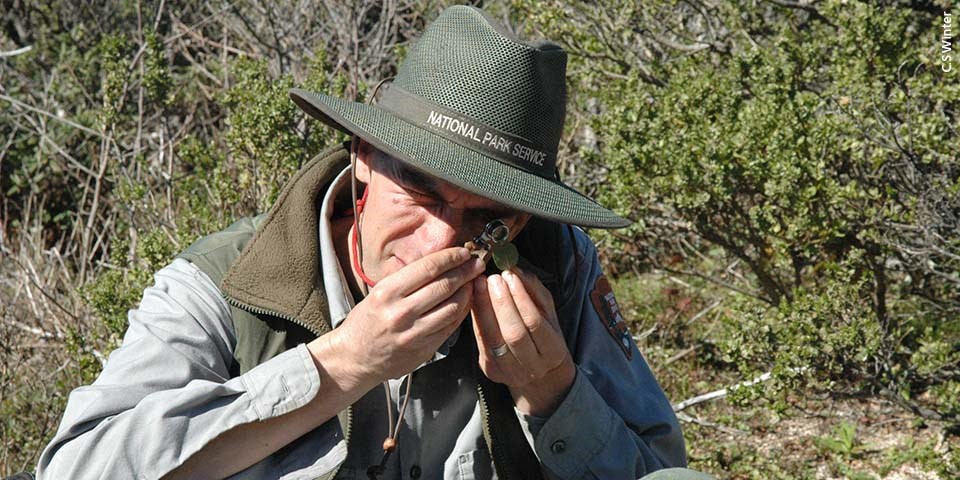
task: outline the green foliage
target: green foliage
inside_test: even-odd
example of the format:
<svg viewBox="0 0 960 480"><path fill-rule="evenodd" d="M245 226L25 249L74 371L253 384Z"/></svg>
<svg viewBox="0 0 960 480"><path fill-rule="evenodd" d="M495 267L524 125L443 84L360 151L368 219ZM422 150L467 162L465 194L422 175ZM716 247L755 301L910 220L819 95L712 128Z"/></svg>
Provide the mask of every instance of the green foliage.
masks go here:
<svg viewBox="0 0 960 480"><path fill-rule="evenodd" d="M223 105L229 109L226 141L238 169L236 188L242 191L251 190L254 196L251 200L259 211L263 211L273 203L286 180L313 154L319 151L325 140L315 136L304 139L296 128L301 116L299 108L289 99L288 90L294 86L293 77L287 76L274 80L269 77L265 63L240 58L233 66L231 72L235 77L235 83L223 96Z"/></svg>
<svg viewBox="0 0 960 480"><path fill-rule="evenodd" d="M203 142L193 136L186 137L176 150L183 170L189 173L176 186L181 195L168 206L182 218L181 226L175 232L162 225L150 226L143 223L144 216L156 215L156 200L147 201L166 185L148 177L138 182L134 172L145 165L140 161L112 165L111 176L116 184L114 192L121 205L126 205L127 222L136 226L137 236L129 238L119 237L110 245L110 267L81 289L81 297L103 321L111 346L117 346L127 326L126 313L136 305L153 272L170 262L176 253L203 233L223 228L239 213L262 212L269 208L285 182L311 154L324 148L320 135L304 138L296 126L302 115L286 94L293 85L293 78L286 76L277 81L270 78L264 63L241 58L230 68L235 81L221 96L226 111L226 148ZM147 35L146 52L155 59L147 61L144 82L150 95L160 108L170 104L166 93L169 83L165 65L157 60L163 53L157 49L155 37ZM104 92L104 106L116 104L108 84L124 82L113 78L114 69L106 73ZM321 64L313 64L316 69L307 83L317 84L324 78ZM126 65L125 59L114 54L104 65ZM119 39L111 38L107 43L115 53L122 43ZM112 122L121 121L116 109L106 109ZM129 250L133 240L136 244L135 252Z"/></svg>
<svg viewBox="0 0 960 480"><path fill-rule="evenodd" d="M822 450L845 458L850 459L857 455L862 448L857 439L856 425L847 421L844 421L836 426L832 436L823 437L817 438L817 444Z"/></svg>
<svg viewBox="0 0 960 480"><path fill-rule="evenodd" d="M718 344L727 361L735 363L740 371L753 377L765 370L771 372L771 381L735 390L731 398L744 402L764 397L780 399L783 393L808 388L829 391L841 388L835 382L858 382L871 379L867 365L885 354L883 331L871 314L869 307L858 300L862 289L869 279L856 279L852 268L847 264L830 266L832 271L824 274L820 287L814 290L799 288L792 293L791 298L774 308L749 297L736 298L723 318L723 328Z"/></svg>
<svg viewBox="0 0 960 480"><path fill-rule="evenodd" d="M289 100L287 89L295 86L340 96L367 95L366 77L386 78L396 62L363 58L360 65L338 44L335 12L306 21L311 34L290 26L287 21L261 23L265 9L283 10L289 4L245 2L212 14L206 4L111 0L78 8L69 1L19 2L1 10L0 51L31 45L30 52L0 59L1 93L17 102L0 99L0 243L1 326L13 317L23 328L0 336L0 383L14 386L15 395L0 388L0 477L31 467L56 427L68 391L95 378L109 352L118 345L127 327L127 313L137 304L154 273L200 236L222 229L237 219L266 211L298 168L327 146L345 141L345 136L309 119ZM403 50L412 28L422 27L428 6L411 6L397 11L397 18L377 18L379 9L359 20L358 42L384 47L384 53ZM18 349L32 329L43 332L41 348ZM8 267L6 254L38 269L39 274ZM7 285L26 285L32 292L7 292ZM254 31L267 25L284 39ZM27 362L7 353L23 351L32 355ZM8 295L20 310L7 309ZM30 381L41 371L46 381ZM346 16L349 9L330 4ZM260 20L246 25L244 16ZM35 308L41 298L46 308Z"/></svg>
<svg viewBox="0 0 960 480"><path fill-rule="evenodd" d="M744 266L748 275L737 280L737 290L726 305L717 337L709 338L748 380L769 370L772 380L736 391L733 397L741 402L763 397L786 409L787 393L800 390L843 392L898 392L908 405L922 400L940 413L956 414L956 402L947 393L958 379L957 359L960 354L960 296L957 289L960 227L957 223L960 139L955 128L960 100L960 82L942 72L931 56L931 40L939 30L939 17L912 10L852 1L818 2L815 14L766 4L729 4L712 8L707 20L723 27L702 29L667 14L681 7L668 0L637 5L611 0L595 6L604 18L580 7L553 2L545 9L514 2L547 38L559 38L578 54L570 62L577 108L599 111L585 121L598 138L595 148L585 143L578 152L589 165L610 169L602 199L637 223L617 235L600 234L615 262L635 268L664 268L696 273L724 284L726 274L704 269L703 257L724 257ZM670 50L701 39L680 54ZM691 10L686 19L704 17ZM643 23L649 30L628 27Z"/></svg>
<svg viewBox="0 0 960 480"><path fill-rule="evenodd" d="M960 236L956 212L960 210L960 138L957 134L960 82L938 69L938 17L907 2L801 1L795 9L769 2L684 2L675 0L574 2L513 0L489 6L539 36L559 41L569 50L569 119L560 157L564 178L636 222L618 232L592 232L609 272L653 271L669 275L612 279L636 333L651 332L643 350L675 400L716 388L716 377L731 385L770 372L770 380L735 389L729 395L739 409L785 419L806 393L885 397L913 411L955 422L960 410ZM0 436L24 446L11 454L27 467L53 430L69 389L92 380L127 328L127 310L135 306L154 273L199 236L271 207L287 178L324 147L347 137L303 116L286 94L294 86L362 100L370 91L365 79L389 77L394 58L364 65L349 49L384 47L381 37L340 46L335 35L290 36L285 22L275 38L260 31L273 21L247 23L232 14L263 15L276 5L243 2L212 17L209 8L188 2L170 14L170 3L111 1L78 9L68 1L19 2L4 13L4 44L32 44L33 51L0 62L3 94L48 113L44 115L0 99L0 185L5 243L30 243L48 259L64 257L63 271L77 284L58 291L65 298L78 297L76 315L96 322L70 324L58 342L69 358L52 357L53 391L0 368L0 384L24 386L15 396L0 386ZM790 463L732 440L710 444L689 442L696 465L739 478L816 478L819 474L803 461ZM864 475L844 462L867 453L853 424L845 423L818 443L837 475ZM889 470L904 462L919 462L954 478L958 469L927 441L887 453ZM398 15L406 27L419 29L435 7L432 3ZM410 45L404 32L382 51L403 57ZM741 418L718 415L717 422L750 428ZM379 23L369 16L356 24L380 32ZM307 27L335 21L320 14Z"/></svg>
<svg viewBox="0 0 960 480"><path fill-rule="evenodd" d="M916 441L907 437L905 445L894 447L889 456L879 470L879 474L883 477L887 476L891 471L906 463L913 463L920 464L939 472L945 479L955 475L949 471L951 467L948 464L942 463L936 451L935 441Z"/></svg>
<svg viewBox="0 0 960 480"><path fill-rule="evenodd" d="M185 212L181 224L192 231L201 232L207 229L217 230L226 227L230 220L225 214L231 211L230 207L241 203L242 191L237 189L233 181L232 170L226 162L224 152L216 146L205 143L193 135L189 135L178 145L177 154L185 171L191 173L182 179L177 187Z"/></svg>
<svg viewBox="0 0 960 480"><path fill-rule="evenodd" d="M150 99L160 105L165 106L169 105L172 101L170 90L173 86L168 67L167 60L162 38L156 32L150 31L145 35L144 72L143 82Z"/></svg>
<svg viewBox="0 0 960 480"><path fill-rule="evenodd" d="M126 57L130 54L130 47L125 37L118 35L105 36L98 46L102 63L101 67L103 74L102 94L103 102L102 110L100 119L103 129L107 129L115 123L124 99L125 88L128 77L127 73L128 65Z"/></svg>
<svg viewBox="0 0 960 480"><path fill-rule="evenodd" d="M137 247L141 265L129 256L129 243L124 239L118 239L112 246L111 263L115 267L100 274L97 279L81 289L81 295L84 300L101 319L108 334L111 348L117 346L127 327L127 311L138 303L143 290L147 286L152 271L161 267L169 261L171 250L169 242L155 231L144 237ZM83 346L76 346L77 351L83 351ZM82 338L76 338L75 342L82 342Z"/></svg>
<svg viewBox="0 0 960 480"><path fill-rule="evenodd" d="M656 331L643 350L671 395L684 398L758 378L768 379L733 389L727 397L740 412L761 408L775 417L790 418L811 399L881 397L927 419L939 418L955 425L960 417L960 284L960 194L959 81L940 70L934 40L942 34L940 13L926 13L910 2L821 1L793 9L773 2L696 4L666 0L639 3L608 0L593 4L514 1L515 15L540 36L558 40L571 52L569 67L573 125L567 136L569 172L590 172L577 177L578 185L636 223L618 232L594 232L613 271L654 272L638 281L623 278L617 284L639 328ZM818 478L823 474L798 465L771 466L782 460L719 442L706 444L691 442L695 466L741 478ZM854 424L849 423L820 443L834 475L856 479L866 474L848 464L851 457L868 453L856 441ZM909 460L956 477L943 459L950 457L927 446L912 453L884 452L891 468ZM710 369L714 382L703 382L703 369Z"/></svg>

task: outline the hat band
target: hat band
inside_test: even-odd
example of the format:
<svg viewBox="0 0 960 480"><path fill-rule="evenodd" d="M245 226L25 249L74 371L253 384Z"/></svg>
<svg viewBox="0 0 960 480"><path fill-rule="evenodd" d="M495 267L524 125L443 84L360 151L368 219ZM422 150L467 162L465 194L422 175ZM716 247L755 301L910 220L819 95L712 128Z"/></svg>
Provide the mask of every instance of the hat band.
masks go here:
<svg viewBox="0 0 960 480"><path fill-rule="evenodd" d="M553 178L555 172L556 154L523 138L498 130L477 120L413 94L393 84L382 95L377 105L406 121L469 149L492 158L500 162L549 179Z"/></svg>

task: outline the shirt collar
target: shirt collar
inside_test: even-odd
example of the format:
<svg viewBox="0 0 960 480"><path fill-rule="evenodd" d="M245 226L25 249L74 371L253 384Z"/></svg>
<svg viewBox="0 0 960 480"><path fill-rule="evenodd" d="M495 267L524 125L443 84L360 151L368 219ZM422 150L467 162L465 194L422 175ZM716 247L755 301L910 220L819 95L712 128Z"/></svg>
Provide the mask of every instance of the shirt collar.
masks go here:
<svg viewBox="0 0 960 480"><path fill-rule="evenodd" d="M345 187L349 187L350 177L350 168L346 167L332 182L323 199L319 219L319 238L321 265L325 291L329 307L331 327L336 328L343 321L355 305L354 301L334 247L331 220L334 214L334 202L338 195Z"/></svg>

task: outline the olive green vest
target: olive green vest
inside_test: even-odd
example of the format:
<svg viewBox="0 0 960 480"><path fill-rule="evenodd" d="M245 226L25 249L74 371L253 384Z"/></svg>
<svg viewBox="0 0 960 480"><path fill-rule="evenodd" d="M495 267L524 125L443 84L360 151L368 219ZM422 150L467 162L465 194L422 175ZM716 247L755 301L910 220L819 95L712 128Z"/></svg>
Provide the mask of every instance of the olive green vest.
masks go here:
<svg viewBox="0 0 960 480"><path fill-rule="evenodd" d="M179 255L197 266L217 284L231 308L236 339L235 360L231 374L238 375L301 343L307 343L331 329L319 257L318 221L319 205L333 180L349 164L349 152L341 145L319 155L299 170L289 181L268 214L242 219L222 231L200 239ZM541 479L539 463L527 442L514 412L514 405L508 390L503 385L492 383L478 369L475 373L485 436L499 479ZM352 408L346 408L338 417L349 449ZM538 269L542 279L552 280L553 276ZM335 470L322 479L331 479L337 474ZM473 339L460 338L460 342L474 343Z"/></svg>

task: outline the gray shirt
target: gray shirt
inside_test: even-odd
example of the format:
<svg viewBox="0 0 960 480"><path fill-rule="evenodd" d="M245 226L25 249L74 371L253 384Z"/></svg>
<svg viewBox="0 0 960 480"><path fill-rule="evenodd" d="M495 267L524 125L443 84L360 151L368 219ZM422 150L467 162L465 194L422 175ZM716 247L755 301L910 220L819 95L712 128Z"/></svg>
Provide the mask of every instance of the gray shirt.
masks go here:
<svg viewBox="0 0 960 480"><path fill-rule="evenodd" d="M230 310L216 285L194 265L179 258L155 274L155 284L145 290L139 308L129 311L129 330L94 383L72 391L58 433L40 456L38 478L158 478L175 468L223 432L241 424L269 419L303 406L317 395L320 379L306 346L302 344L232 379L229 373L236 341ZM582 231L576 230L576 244L565 241L566 273L570 291L557 301L558 316L569 334L567 342L578 368L573 387L549 419L517 414L547 478L635 478L664 466L683 466L686 462L682 436L668 401L629 336L624 334L614 299L599 287L601 274L594 246ZM483 437L474 387L452 383L452 370L464 367L464 361L446 355L459 338L455 333L431 360L413 372L410 403L401 424L400 447L388 462L384 479L430 478L457 479L496 478ZM366 478L365 468L380 461L380 445L387 431L386 408L398 410L408 377L389 381L393 400L388 408L382 388L374 388L355 404L350 454L335 418L231 479L286 478L314 478L341 465L337 478ZM342 172L325 196L320 215L320 256L333 327L340 324L354 305L334 250L330 229L333 199L346 188L348 177Z"/></svg>

